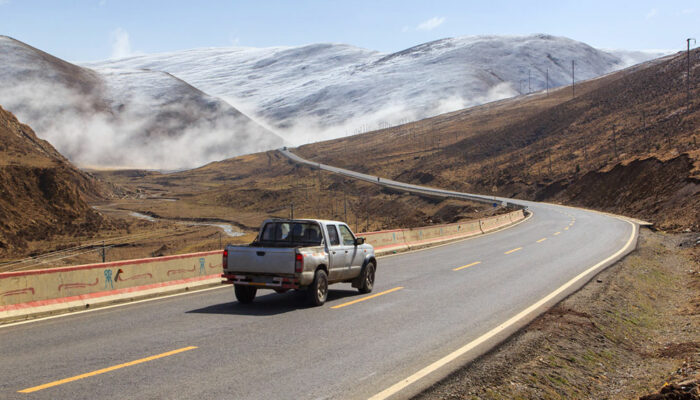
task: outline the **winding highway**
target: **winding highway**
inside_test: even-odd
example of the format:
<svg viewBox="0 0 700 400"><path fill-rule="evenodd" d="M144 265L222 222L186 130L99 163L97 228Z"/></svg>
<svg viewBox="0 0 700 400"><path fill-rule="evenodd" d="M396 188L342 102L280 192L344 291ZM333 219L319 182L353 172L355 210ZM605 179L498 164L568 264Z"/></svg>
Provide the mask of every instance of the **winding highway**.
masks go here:
<svg viewBox="0 0 700 400"><path fill-rule="evenodd" d="M371 295L361 295L348 285L331 286L325 307L307 307L303 293L261 292L252 305L237 304L231 287L221 287L18 324L0 326L0 399L192 399L364 399L407 398L487 350L587 282L593 275L635 249L638 228L635 223L608 215L562 206L495 198L528 207L533 215L516 226L491 234L436 247L379 258L375 288ZM405 189L464 196L493 203L494 197L459 194L380 179L380 183ZM326 166L319 167L376 183L376 178Z"/></svg>

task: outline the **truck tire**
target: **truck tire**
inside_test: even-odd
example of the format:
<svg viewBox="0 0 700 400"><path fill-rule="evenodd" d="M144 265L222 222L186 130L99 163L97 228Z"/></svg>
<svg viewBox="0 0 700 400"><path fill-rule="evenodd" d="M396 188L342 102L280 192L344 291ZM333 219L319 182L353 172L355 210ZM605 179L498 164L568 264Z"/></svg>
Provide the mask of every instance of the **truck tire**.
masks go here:
<svg viewBox="0 0 700 400"><path fill-rule="evenodd" d="M234 285L235 295L237 299L240 303L247 304L252 302L256 296L257 288L255 287L244 285Z"/></svg>
<svg viewBox="0 0 700 400"><path fill-rule="evenodd" d="M376 267L373 262L369 262L365 267L362 274L360 284L358 288L359 292L364 294L369 293L373 290L373 288L375 277Z"/></svg>
<svg viewBox="0 0 700 400"><path fill-rule="evenodd" d="M324 304L326 300L328 291L328 282L327 275L325 271L321 269L316 271L314 279L311 285L308 287L307 292L308 300L312 306L320 306Z"/></svg>

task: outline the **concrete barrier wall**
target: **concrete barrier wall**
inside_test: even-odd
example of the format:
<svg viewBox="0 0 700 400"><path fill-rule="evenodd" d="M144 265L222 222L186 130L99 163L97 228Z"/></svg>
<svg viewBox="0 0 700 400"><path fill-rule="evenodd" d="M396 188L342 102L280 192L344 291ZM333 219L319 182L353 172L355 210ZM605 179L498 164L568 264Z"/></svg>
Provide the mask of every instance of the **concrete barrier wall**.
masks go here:
<svg viewBox="0 0 700 400"><path fill-rule="evenodd" d="M367 243L372 244L377 249L388 249L396 251L407 249L405 233L404 229L397 230L373 232L358 234L360 236L365 237Z"/></svg>
<svg viewBox="0 0 700 400"><path fill-rule="evenodd" d="M516 222L521 220L525 218L525 217L524 213L522 209L517 210L517 211L509 213L509 215L511 218L511 222Z"/></svg>
<svg viewBox="0 0 700 400"><path fill-rule="evenodd" d="M222 271L222 251L207 252L134 260L59 268L0 273L0 315L8 311L79 300L83 301L121 294L141 291L171 285L217 278L218 280Z"/></svg>
<svg viewBox="0 0 700 400"><path fill-rule="evenodd" d="M521 209L510 213L477 220L451 224L396 230L361 233L356 234L365 238L367 243L372 244L379 255L410 249L435 243L464 238L497 230L524 219L524 214Z"/></svg>

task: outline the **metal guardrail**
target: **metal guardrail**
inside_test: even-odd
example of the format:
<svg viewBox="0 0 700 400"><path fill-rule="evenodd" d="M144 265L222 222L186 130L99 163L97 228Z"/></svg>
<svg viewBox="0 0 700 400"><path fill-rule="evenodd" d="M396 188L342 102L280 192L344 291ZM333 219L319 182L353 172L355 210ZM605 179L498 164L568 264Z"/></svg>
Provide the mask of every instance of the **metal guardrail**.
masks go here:
<svg viewBox="0 0 700 400"><path fill-rule="evenodd" d="M495 204L526 210L527 205L508 199L492 196L488 196L458 192L410 184L361 173L341 168L334 167L304 159L286 149L278 149L284 156L298 163L334 173L386 187L408 192L432 196L463 199L488 204Z"/></svg>

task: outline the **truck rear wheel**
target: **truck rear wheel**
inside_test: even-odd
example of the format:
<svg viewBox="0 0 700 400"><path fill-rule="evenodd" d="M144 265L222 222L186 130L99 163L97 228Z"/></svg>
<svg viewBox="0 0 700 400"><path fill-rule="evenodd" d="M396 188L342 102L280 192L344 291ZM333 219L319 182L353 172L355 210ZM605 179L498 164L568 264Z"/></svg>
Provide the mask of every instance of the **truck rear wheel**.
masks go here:
<svg viewBox="0 0 700 400"><path fill-rule="evenodd" d="M234 285L235 295L237 299L240 303L247 304L252 302L256 296L257 288L255 287L244 285Z"/></svg>
<svg viewBox="0 0 700 400"><path fill-rule="evenodd" d="M359 293L369 293L373 290L373 286L375 278L376 267L373 262L369 262L365 267L361 278L361 282L358 288Z"/></svg>
<svg viewBox="0 0 700 400"><path fill-rule="evenodd" d="M324 304L326 300L328 291L328 281L326 272L320 269L316 271L314 279L311 285L308 287L307 292L308 299L312 306L320 306Z"/></svg>

